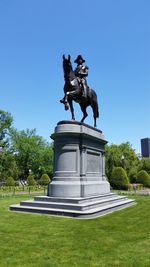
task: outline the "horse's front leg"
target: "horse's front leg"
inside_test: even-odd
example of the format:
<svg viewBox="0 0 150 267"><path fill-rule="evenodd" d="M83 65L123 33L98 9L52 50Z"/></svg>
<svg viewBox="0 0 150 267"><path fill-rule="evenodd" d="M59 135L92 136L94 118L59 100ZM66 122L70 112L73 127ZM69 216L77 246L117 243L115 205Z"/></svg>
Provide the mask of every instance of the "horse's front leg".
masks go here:
<svg viewBox="0 0 150 267"><path fill-rule="evenodd" d="M81 122L83 123L85 119L88 115L86 111L86 106L81 104L80 105L81 109L83 113L83 116Z"/></svg>
<svg viewBox="0 0 150 267"><path fill-rule="evenodd" d="M70 98L68 101L70 108L72 116L72 120L75 120L74 110L73 106L73 102Z"/></svg>

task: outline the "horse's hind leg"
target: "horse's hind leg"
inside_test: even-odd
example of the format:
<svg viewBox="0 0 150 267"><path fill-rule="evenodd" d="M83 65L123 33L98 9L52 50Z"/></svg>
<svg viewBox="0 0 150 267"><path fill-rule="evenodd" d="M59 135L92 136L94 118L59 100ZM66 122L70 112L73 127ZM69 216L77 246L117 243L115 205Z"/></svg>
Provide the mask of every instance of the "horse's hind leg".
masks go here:
<svg viewBox="0 0 150 267"><path fill-rule="evenodd" d="M83 113L83 116L81 122L83 123L85 119L88 115L86 111L86 106L81 104L80 105L81 109Z"/></svg>

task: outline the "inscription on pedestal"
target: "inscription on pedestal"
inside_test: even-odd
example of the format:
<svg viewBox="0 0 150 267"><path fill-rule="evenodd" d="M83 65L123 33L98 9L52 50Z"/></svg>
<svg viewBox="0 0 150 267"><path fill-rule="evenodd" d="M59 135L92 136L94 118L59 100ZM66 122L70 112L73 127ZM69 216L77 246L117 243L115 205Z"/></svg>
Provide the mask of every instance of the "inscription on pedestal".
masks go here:
<svg viewBox="0 0 150 267"><path fill-rule="evenodd" d="M96 152L91 150L88 150L87 153L87 174L95 174L102 175L102 163L101 154L100 152Z"/></svg>

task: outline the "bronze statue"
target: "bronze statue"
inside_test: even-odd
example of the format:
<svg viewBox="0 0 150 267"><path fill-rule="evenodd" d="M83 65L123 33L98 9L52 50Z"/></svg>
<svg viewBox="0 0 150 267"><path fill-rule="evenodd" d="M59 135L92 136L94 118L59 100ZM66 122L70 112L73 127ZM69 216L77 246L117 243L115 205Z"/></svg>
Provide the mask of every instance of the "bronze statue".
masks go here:
<svg viewBox="0 0 150 267"><path fill-rule="evenodd" d="M87 106L91 106L93 111L94 123L94 127L96 127L96 120L99 116L97 97L96 92L92 89L89 88L87 84L86 78L88 74L88 67L82 64L85 62L85 61L80 54L74 62L78 64L74 72L72 67L71 60L70 54L67 59L63 54L63 66L65 83L64 88L64 92L65 96L64 97L60 102L64 104L65 108L65 110L68 110L70 106L70 108L72 116L72 119L75 120L73 104L72 102L73 100L78 103L79 103L81 109L83 113L83 117L81 121L82 123L88 115L86 111Z"/></svg>
<svg viewBox="0 0 150 267"><path fill-rule="evenodd" d="M78 56L74 62L77 63L77 66L75 70L75 74L78 78L79 82L80 87L81 85L82 92L83 97L87 97L87 83L86 78L88 75L88 69L90 69L86 66L82 64L86 61L81 57L83 56L79 55Z"/></svg>

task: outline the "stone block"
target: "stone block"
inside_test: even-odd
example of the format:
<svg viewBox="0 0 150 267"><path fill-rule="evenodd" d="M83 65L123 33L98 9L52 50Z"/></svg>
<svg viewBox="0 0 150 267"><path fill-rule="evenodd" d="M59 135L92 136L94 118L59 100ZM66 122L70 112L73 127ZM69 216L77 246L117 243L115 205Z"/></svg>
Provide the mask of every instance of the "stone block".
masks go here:
<svg viewBox="0 0 150 267"><path fill-rule="evenodd" d="M48 187L48 196L57 197L71 197L75 198L78 197L83 197L96 196L104 193L105 194L110 192L110 187L108 181L106 181L105 172L105 145L107 142L104 137L103 133L99 130L88 125L82 123L71 121L62 121L57 124L54 133L50 136L54 141L54 173L52 181Z"/></svg>

